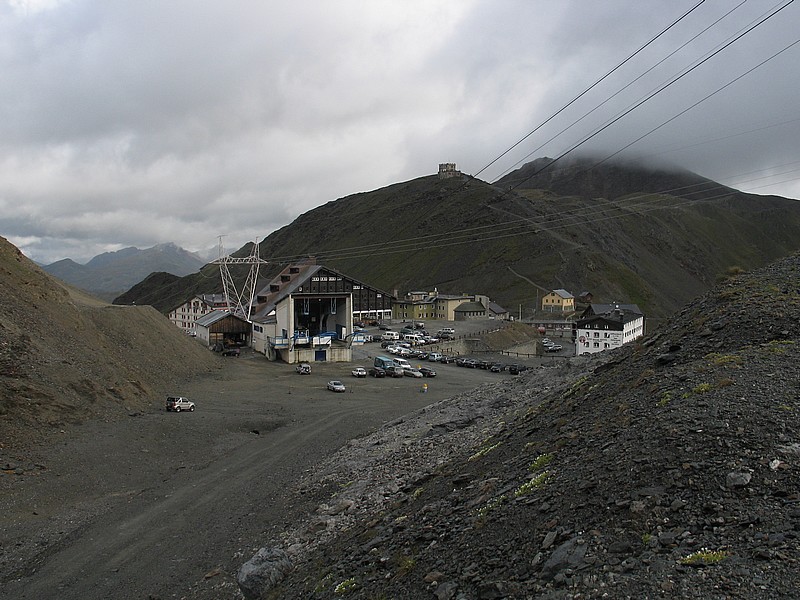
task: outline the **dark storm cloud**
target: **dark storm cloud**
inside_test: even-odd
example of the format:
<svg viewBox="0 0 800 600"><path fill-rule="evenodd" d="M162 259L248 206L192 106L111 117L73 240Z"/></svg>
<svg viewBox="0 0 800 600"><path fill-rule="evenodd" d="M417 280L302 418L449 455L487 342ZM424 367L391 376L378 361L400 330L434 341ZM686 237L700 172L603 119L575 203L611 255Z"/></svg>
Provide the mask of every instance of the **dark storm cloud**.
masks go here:
<svg viewBox="0 0 800 600"><path fill-rule="evenodd" d="M696 3L683 1L447 2L306 2L294 5L276 2L147 2L68 0L17 0L0 4L0 231L32 257L47 262L68 256L82 261L105 250L171 241L193 250L206 250L224 233L230 250L286 224L299 214L335 198L435 172L439 162L456 162L464 172L476 173ZM625 153L665 159L740 188L799 197L800 189L787 165L797 160L796 142L800 126L796 111L798 45L630 147ZM742 4L705 2L676 27L479 176L490 181L517 164L543 155L558 156L777 5L751 0ZM793 42L799 9L792 5L583 146L601 155L614 153ZM688 45L624 91L618 91L687 41ZM735 8L695 41L688 40Z"/></svg>

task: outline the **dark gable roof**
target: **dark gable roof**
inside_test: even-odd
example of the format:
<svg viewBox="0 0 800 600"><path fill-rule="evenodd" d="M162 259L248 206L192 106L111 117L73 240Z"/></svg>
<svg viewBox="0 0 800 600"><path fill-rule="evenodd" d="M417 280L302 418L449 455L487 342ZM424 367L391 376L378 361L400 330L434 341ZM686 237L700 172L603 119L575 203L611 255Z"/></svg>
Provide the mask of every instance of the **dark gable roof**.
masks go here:
<svg viewBox="0 0 800 600"><path fill-rule="evenodd" d="M599 315L613 312L615 309L619 309L625 312L633 313L643 317L643 313L639 307L635 304L629 304L613 303L607 304L591 303L587 309L583 312L582 317L587 317L593 315Z"/></svg>
<svg viewBox="0 0 800 600"><path fill-rule="evenodd" d="M229 317L233 317L247 323L247 320L223 310L215 310L194 321L196 324L205 327L209 327L215 323Z"/></svg>
<svg viewBox="0 0 800 600"><path fill-rule="evenodd" d="M585 328L590 324L607 324L611 328L622 330L624 324L643 318L642 314L629 311L625 311L618 309L613 311L597 315L592 315L582 318L577 321L577 328Z"/></svg>
<svg viewBox="0 0 800 600"><path fill-rule="evenodd" d="M479 302L464 302L454 309L454 312L485 312L486 308Z"/></svg>
<svg viewBox="0 0 800 600"><path fill-rule="evenodd" d="M551 292L559 296L564 299L567 299L574 298L572 294L563 289L556 289Z"/></svg>
<svg viewBox="0 0 800 600"><path fill-rule="evenodd" d="M495 314L506 314L508 311L498 304L492 301L489 302L489 307L488 307L491 312Z"/></svg>
<svg viewBox="0 0 800 600"><path fill-rule="evenodd" d="M305 285L315 276L322 274L327 274L345 279L364 288L373 290L382 294L388 298L392 298L391 294L343 274L331 268L315 264L308 263L289 265L259 291L256 295L257 306L252 318L261 322L272 312L279 303ZM277 291L272 291L272 286L277 286Z"/></svg>

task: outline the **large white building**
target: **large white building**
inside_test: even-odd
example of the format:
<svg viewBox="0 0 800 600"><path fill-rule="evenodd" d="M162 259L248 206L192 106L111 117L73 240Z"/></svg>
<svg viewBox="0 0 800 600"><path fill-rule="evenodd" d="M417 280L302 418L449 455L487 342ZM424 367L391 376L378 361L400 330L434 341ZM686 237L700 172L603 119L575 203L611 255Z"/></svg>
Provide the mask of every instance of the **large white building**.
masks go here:
<svg viewBox="0 0 800 600"><path fill-rule="evenodd" d="M191 299L170 311L168 317L174 324L182 330L188 333L195 333L195 321L216 310L223 310L227 309L227 303L223 294L201 294L195 296Z"/></svg>
<svg viewBox="0 0 800 600"><path fill-rule="evenodd" d="M619 347L644 335L644 315L636 304L592 304L577 322L576 341L576 355L591 354Z"/></svg>

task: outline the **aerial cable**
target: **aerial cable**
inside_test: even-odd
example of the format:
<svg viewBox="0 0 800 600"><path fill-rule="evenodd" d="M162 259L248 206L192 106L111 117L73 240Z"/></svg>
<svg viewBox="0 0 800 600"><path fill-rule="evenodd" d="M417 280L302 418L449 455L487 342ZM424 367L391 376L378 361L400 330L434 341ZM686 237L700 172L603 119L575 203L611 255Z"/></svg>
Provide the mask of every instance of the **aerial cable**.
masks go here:
<svg viewBox="0 0 800 600"><path fill-rule="evenodd" d="M475 178L536 132L542 127L561 113L619 69L681 21L706 1L700 0L700 1L634 52L579 94L528 133L522 138L501 154L474 174Z"/></svg>
<svg viewBox="0 0 800 600"><path fill-rule="evenodd" d="M510 172L545 146L598 110L634 84L705 33L747 2L747 0L740 0L742 1L724 14L658 61L617 91L557 133L534 149L500 174L500 177Z"/></svg>
<svg viewBox="0 0 800 600"><path fill-rule="evenodd" d="M520 183L516 187L532 179L551 166L619 121L626 116L701 66L771 18L795 1L788 0L785 4L761 19L741 33L737 35L719 48L689 68L655 90L583 139L575 144L545 165L539 168Z"/></svg>
<svg viewBox="0 0 800 600"><path fill-rule="evenodd" d="M800 39L798 39L746 71L727 83L694 103L686 108L616 151L585 170L589 170L602 164L621 153L633 145L691 110L697 106L735 83L763 65L799 43Z"/></svg>

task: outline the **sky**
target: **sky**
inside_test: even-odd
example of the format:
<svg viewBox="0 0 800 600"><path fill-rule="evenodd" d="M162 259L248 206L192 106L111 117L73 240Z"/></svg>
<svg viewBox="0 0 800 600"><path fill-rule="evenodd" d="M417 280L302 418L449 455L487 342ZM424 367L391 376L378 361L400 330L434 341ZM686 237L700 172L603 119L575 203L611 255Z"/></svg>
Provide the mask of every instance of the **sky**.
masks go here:
<svg viewBox="0 0 800 600"><path fill-rule="evenodd" d="M264 236L330 200L437 173L439 163L454 162L462 172L490 181L540 156L558 157L569 151L666 161L744 191L800 198L800 33L800 3L789 0L436 0L298 0L294 2L263 0L0 0L0 235L44 265L67 257L82 263L103 252L170 242L202 254L222 243L227 253Z"/></svg>

